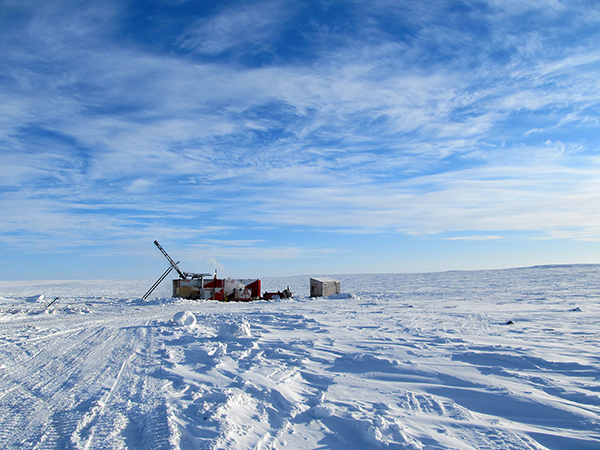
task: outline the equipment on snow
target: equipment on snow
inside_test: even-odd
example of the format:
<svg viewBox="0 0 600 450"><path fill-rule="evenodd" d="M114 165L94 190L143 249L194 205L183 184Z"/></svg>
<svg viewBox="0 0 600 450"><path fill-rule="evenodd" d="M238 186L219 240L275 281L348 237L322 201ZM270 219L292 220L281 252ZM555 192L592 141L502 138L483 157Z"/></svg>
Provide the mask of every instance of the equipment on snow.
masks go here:
<svg viewBox="0 0 600 450"><path fill-rule="evenodd" d="M196 273L184 272L178 267L179 262L175 262L156 240L153 242L169 262L170 266L142 297L145 300L168 275L173 269L178 273L179 279L173 279L173 297L179 297L189 299L199 299L225 301L248 301L260 299L261 287L261 279L218 279L216 268L214 274L208 273Z"/></svg>

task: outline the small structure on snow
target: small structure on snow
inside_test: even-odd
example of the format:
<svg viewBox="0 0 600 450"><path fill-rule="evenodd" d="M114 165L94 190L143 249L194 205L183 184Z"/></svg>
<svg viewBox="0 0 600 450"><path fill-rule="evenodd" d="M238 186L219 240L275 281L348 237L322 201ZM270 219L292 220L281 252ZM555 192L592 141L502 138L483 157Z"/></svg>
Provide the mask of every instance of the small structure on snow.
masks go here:
<svg viewBox="0 0 600 450"><path fill-rule="evenodd" d="M340 281L335 280L331 278L325 277L320 277L318 278L310 278L310 297L327 297L341 293L340 286Z"/></svg>

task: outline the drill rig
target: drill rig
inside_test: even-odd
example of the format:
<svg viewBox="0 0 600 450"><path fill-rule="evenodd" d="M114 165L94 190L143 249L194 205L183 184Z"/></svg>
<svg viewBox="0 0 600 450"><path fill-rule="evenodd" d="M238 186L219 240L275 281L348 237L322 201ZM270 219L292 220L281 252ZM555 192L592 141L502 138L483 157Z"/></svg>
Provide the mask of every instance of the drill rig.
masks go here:
<svg viewBox="0 0 600 450"><path fill-rule="evenodd" d="M171 265L165 271L144 295L142 298L146 300L149 296L168 275L173 269L178 273L179 278L173 280L173 297L198 300L239 301L247 301L256 300L261 298L261 279L218 279L216 268L214 274L208 273L196 273L184 272L178 267L179 262L175 262L155 239L154 243Z"/></svg>

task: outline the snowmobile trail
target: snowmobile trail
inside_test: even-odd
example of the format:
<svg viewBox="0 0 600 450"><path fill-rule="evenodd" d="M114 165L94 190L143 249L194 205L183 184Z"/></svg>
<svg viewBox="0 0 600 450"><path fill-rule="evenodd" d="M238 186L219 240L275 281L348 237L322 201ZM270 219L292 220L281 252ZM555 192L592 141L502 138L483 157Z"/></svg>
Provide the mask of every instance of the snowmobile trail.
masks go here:
<svg viewBox="0 0 600 450"><path fill-rule="evenodd" d="M90 449L97 448L127 448L142 445L144 440L152 443L148 448L167 448L169 435L164 398L160 398L161 381L147 376L154 370L152 353L155 347L155 333L148 325L148 318L116 317L100 321L96 315L61 318L40 317L35 326L30 325L12 331L13 341L6 341L0 351L6 369L0 379L0 387L4 393L0 400L0 438L6 448L24 448L39 449L62 448Z"/></svg>

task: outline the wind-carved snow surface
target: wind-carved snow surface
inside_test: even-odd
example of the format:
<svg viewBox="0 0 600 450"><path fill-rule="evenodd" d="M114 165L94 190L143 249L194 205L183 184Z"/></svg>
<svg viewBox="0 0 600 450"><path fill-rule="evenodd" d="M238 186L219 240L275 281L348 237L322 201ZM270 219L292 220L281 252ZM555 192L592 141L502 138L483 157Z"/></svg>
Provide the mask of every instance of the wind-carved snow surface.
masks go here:
<svg viewBox="0 0 600 450"><path fill-rule="evenodd" d="M296 297L272 302L233 303L201 302L162 298L145 301L138 298L152 282L97 281L83 282L0 282L0 443L7 449L178 449L315 448L350 449L381 448L412 449L600 449L600 266L559 266L508 270L406 275L337 276L345 294L330 298L308 299L309 276L262 280L264 289L275 291L289 285Z"/></svg>

